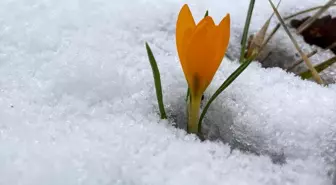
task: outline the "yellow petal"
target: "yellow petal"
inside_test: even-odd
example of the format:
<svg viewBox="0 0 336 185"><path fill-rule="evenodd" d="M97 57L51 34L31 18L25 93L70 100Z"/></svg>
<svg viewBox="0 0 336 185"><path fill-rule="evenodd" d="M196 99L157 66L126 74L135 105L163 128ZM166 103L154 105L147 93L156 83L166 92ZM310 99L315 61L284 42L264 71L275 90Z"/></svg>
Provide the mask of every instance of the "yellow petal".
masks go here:
<svg viewBox="0 0 336 185"><path fill-rule="evenodd" d="M202 94L211 81L218 67L217 61L215 61L218 49L216 47L218 42L216 33L218 33L215 25L213 19L209 16L207 16L197 25L188 45L186 53L186 66L188 73L186 75L191 91L194 96L198 96Z"/></svg>
<svg viewBox="0 0 336 185"><path fill-rule="evenodd" d="M208 47L213 49L213 58L209 57L209 59L207 63L202 67L204 72L205 84L204 90L205 90L212 80L221 63L226 52L230 37L230 18L229 13L227 16L223 18L219 25L215 28L213 32L209 33Z"/></svg>
<svg viewBox="0 0 336 185"><path fill-rule="evenodd" d="M227 49L230 37L230 16L228 13L222 20L217 28L218 32L218 40L219 42L217 47L216 48L218 49L217 52L216 60L220 62L221 62L224 56Z"/></svg>
<svg viewBox="0 0 336 185"><path fill-rule="evenodd" d="M196 25L190 10L187 4L185 4L180 11L177 21L176 26L176 41L177 49L179 57L184 73L185 75L186 73L186 69L185 64L186 66L185 58L186 54L185 54L187 46L193 32L196 27Z"/></svg>

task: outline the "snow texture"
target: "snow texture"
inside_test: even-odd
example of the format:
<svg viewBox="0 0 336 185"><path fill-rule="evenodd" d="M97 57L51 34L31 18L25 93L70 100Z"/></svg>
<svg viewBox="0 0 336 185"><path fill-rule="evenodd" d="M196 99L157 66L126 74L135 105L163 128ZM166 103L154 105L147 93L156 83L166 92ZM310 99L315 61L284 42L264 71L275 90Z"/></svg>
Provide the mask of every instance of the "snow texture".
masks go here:
<svg viewBox="0 0 336 185"><path fill-rule="evenodd" d="M333 185L336 151L336 85L323 87L309 81L304 81L278 68L265 69L255 62L217 99L208 112L204 127L210 141L201 142L194 136L171 125L184 125L186 83L177 57L174 38L176 17L183 3L188 2L197 20L201 18L207 8L217 23L228 11L232 18L231 51L237 48L248 4L246 0L225 1L129 0L118 1L96 0L15 0L0 0L0 185L74 185L79 184L98 185L213 185L217 184L238 185ZM165 103L169 118L166 122L159 119L152 74L144 46L145 41L149 42L156 57L161 73ZM205 101L239 64L225 59L205 95ZM271 13L268 1L257 1L251 30L257 30ZM285 14L326 2L320 0L307 0L303 3L290 0L283 0L280 10ZM279 34L276 39L290 45L285 34Z"/></svg>

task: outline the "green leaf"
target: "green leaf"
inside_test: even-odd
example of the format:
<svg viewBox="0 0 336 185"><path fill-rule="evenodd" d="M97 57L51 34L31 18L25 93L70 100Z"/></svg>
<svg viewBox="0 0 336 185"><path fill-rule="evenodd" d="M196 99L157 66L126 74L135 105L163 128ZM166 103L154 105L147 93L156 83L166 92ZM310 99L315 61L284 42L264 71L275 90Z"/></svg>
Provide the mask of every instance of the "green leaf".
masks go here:
<svg viewBox="0 0 336 185"><path fill-rule="evenodd" d="M153 73L154 80L155 84L156 94L159 107L160 115L161 115L161 119L167 119L166 113L164 107L162 92L160 76L160 73L158 68L157 63L151 50L147 42L146 43L146 48L148 56Z"/></svg>
<svg viewBox="0 0 336 185"><path fill-rule="evenodd" d="M333 57L313 67L315 68L317 72L320 72L324 70L335 63L336 61L336 57ZM299 76L303 79L308 79L312 77L312 74L310 70L306 70L308 71L302 72Z"/></svg>
<svg viewBox="0 0 336 185"><path fill-rule="evenodd" d="M204 16L205 17L207 17L209 13L208 10L207 10Z"/></svg>
<svg viewBox="0 0 336 185"><path fill-rule="evenodd" d="M187 102L190 95L190 88L187 89L187 94L185 100Z"/></svg>
<svg viewBox="0 0 336 185"><path fill-rule="evenodd" d="M255 0L250 0L249 8L247 14L247 15L243 32L243 34L241 42L241 49L240 58L239 62L242 63L244 60L245 56L244 56L245 54L246 46L248 35L249 28L253 11L255 2Z"/></svg>
<svg viewBox="0 0 336 185"><path fill-rule="evenodd" d="M199 122L199 133L201 133L201 131L202 125L201 127L202 121L211 104L231 83L246 69L253 60L256 55L256 53L255 52L252 56L247 59L231 74L224 82L216 91L209 100L203 110L200 117Z"/></svg>

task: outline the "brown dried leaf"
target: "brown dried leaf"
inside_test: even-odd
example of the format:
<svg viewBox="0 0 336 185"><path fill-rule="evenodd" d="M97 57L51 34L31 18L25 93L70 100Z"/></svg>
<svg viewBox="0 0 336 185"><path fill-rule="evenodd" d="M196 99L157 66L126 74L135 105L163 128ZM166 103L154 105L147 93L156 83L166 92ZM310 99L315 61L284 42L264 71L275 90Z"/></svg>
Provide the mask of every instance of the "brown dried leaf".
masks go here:
<svg viewBox="0 0 336 185"><path fill-rule="evenodd" d="M259 53L260 49L264 42L265 37L270 23L270 19L272 18L269 18L265 23L263 26L254 36L250 37L251 39L251 41L249 43L247 53L247 58L251 56L254 52Z"/></svg>
<svg viewBox="0 0 336 185"><path fill-rule="evenodd" d="M336 43L336 18L332 18L329 14L317 20L303 31L301 34L303 37L305 42L311 45L314 45L324 49L330 49L335 55L336 53L336 48L334 43ZM294 19L290 22L291 26L297 29L298 28L307 20L311 17L307 17L300 20Z"/></svg>

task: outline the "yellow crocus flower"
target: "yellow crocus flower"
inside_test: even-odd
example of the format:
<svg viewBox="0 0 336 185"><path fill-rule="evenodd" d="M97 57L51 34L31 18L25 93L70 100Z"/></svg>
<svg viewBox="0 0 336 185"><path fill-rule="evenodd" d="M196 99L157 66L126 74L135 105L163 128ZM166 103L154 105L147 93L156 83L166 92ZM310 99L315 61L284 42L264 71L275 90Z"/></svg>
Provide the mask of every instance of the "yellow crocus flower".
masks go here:
<svg viewBox="0 0 336 185"><path fill-rule="evenodd" d="M198 133L198 124L200 104L202 95L212 80L225 54L229 42L230 34L230 16L228 13L217 26L215 24L211 16L206 16L196 25L188 5L185 4L182 8L178 16L176 27L176 41L177 49L181 65L191 93L191 98L189 104L189 110L188 131L192 133Z"/></svg>

